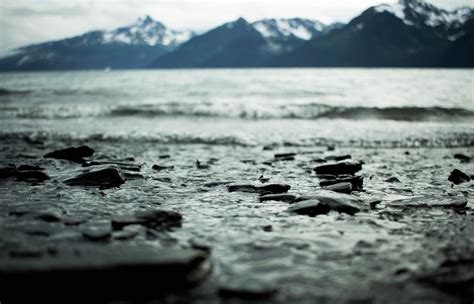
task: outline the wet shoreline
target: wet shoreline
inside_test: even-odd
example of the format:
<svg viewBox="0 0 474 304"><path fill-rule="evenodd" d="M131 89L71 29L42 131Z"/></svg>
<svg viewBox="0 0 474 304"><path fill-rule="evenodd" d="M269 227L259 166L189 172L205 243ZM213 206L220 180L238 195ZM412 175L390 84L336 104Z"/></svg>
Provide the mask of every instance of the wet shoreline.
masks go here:
<svg viewBox="0 0 474 304"><path fill-rule="evenodd" d="M3 230L0 241L0 271L16 263L28 265L44 260L63 261L61 269L71 267L68 259L76 254L84 258L100 261L100 257L119 248L133 259L136 251L161 250L191 251L213 265L206 273L197 277L197 286L189 289L179 282L177 289L161 294L148 284L146 290L130 287L127 293L116 292L115 300L156 297L165 302L217 303L228 300L237 302L251 299L280 303L297 302L366 303L392 303L422 301L437 303L462 303L472 298L474 271L474 240L474 215L472 207L473 181L467 181L454 186L447 178L456 167L470 176L474 171L473 163L454 158L455 153L472 156L472 148L336 148L332 152L325 147L278 147L189 144L183 145L145 142L135 145L97 140L67 142L53 141L26 141L22 139L8 138L2 142L0 152L2 167L8 164L38 166L51 178L40 182L7 178L1 180L0 214ZM354 199L358 212L351 214L334 210L312 216L295 214L287 211L293 204L272 199L261 200L262 191L229 191L229 185L249 185L260 188L270 184L287 185L291 187L284 195L299 197L316 195L322 188L320 182L330 177L316 176L315 167L339 162L338 158L349 154L352 161L363 161L362 169L354 174L363 178L363 189L352 189L348 195ZM43 157L54 150L88 145L95 151L83 160L102 166L117 165L124 174L125 182L115 187L68 185L64 182L84 170L83 163ZM181 214L179 225L168 225L170 217L156 210ZM167 273L157 268L157 280L166 280ZM134 274L135 281L147 282L147 277ZM183 258L173 265L183 265L189 262ZM80 263L79 269L89 269Z"/></svg>

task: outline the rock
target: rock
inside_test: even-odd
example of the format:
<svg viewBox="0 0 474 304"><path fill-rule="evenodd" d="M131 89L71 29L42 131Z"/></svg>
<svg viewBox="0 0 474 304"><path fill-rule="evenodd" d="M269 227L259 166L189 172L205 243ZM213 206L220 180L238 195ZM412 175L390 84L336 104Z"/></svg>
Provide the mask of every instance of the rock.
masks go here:
<svg viewBox="0 0 474 304"><path fill-rule="evenodd" d="M288 189L289 191L291 187L290 185L282 184L269 184L261 186L260 187L252 185L232 185L228 186L228 191L231 192L245 192L250 193L271 194L276 194L288 192Z"/></svg>
<svg viewBox="0 0 474 304"><path fill-rule="evenodd" d="M151 209L153 210L148 210L136 212L134 215L122 216L117 216L112 219L112 226L114 230L119 230L128 225L133 225L137 224L156 229L160 228L163 229L171 227L180 227L182 220L182 215L178 213L173 211L161 210Z"/></svg>
<svg viewBox="0 0 474 304"><path fill-rule="evenodd" d="M229 192L241 192L254 193L258 193L260 192L259 188L253 185L231 185L227 187Z"/></svg>
<svg viewBox="0 0 474 304"><path fill-rule="evenodd" d="M326 214L332 210L336 211L340 213L345 213L353 215L361 210L357 206L359 201L351 196L346 194L332 192L323 190L314 195L307 199L294 204L287 209L288 212L293 213L302 214L311 216L315 216L321 214Z"/></svg>
<svg viewBox="0 0 474 304"><path fill-rule="evenodd" d="M262 227L262 230L266 232L272 232L273 230L273 226L271 225L266 225Z"/></svg>
<svg viewBox="0 0 474 304"><path fill-rule="evenodd" d="M156 246L138 245L129 246L117 245L85 246L71 245L67 248L60 248L57 256L45 256L33 259L22 259L7 257L0 258L0 283L2 287L2 298L20 300L24 302L34 293L36 298L48 302L64 302L64 294L74 295L74 301L83 302L91 301L92 294L95 302L113 302L118 301L137 302L147 301L171 292L180 292L199 283L210 273L211 267L208 253L200 250L186 249L160 248ZM50 292L44 293L52 286L61 286L61 293ZM17 287L19 281L28 293L19 293ZM88 292L77 293L78 287Z"/></svg>
<svg viewBox="0 0 474 304"><path fill-rule="evenodd" d="M219 286L218 293L220 297L225 298L238 298L244 300L263 300L268 299L274 297L278 293L278 289L270 286L265 285L261 283L255 282L255 280L249 280L245 282L226 283L228 284Z"/></svg>
<svg viewBox="0 0 474 304"><path fill-rule="evenodd" d="M362 190L363 188L363 180L364 180L362 176L349 176L351 177L346 177L340 178L340 177L333 179L328 179L322 180L320 181L320 185L321 187L325 187L336 184L342 183L346 183L346 182L350 183L353 191Z"/></svg>
<svg viewBox="0 0 474 304"><path fill-rule="evenodd" d="M73 147L54 151L43 156L46 158L48 158L63 159L68 160L78 163L83 163L85 162L84 157L88 157L93 155L94 151L94 150L87 146L82 146L78 147Z"/></svg>
<svg viewBox="0 0 474 304"><path fill-rule="evenodd" d="M60 222L61 220L61 216L57 211L53 210L48 210L50 211L44 211L40 212L35 215L35 218L38 219L48 222Z"/></svg>
<svg viewBox="0 0 474 304"><path fill-rule="evenodd" d="M322 165L315 168L314 167L314 171L318 174L329 174L334 175L347 174L354 175L354 174L362 169L362 164L359 162L351 162L347 161L345 162L341 162L333 164Z"/></svg>
<svg viewBox="0 0 474 304"><path fill-rule="evenodd" d="M260 196L259 200L262 202L265 201L271 201L269 200L276 201L291 202L295 200L296 198L296 196L288 194L270 194L266 195Z"/></svg>
<svg viewBox="0 0 474 304"><path fill-rule="evenodd" d="M327 161L340 161L348 159L350 159L353 157L350 155L341 155L339 156L333 155L329 156L326 156L325 159Z"/></svg>
<svg viewBox="0 0 474 304"><path fill-rule="evenodd" d="M417 196L409 198L397 200L394 200L386 202L386 205L392 207L403 207L432 208L447 208L462 209L466 207L468 200L463 196L448 196L444 195L442 196L436 195L431 196Z"/></svg>
<svg viewBox="0 0 474 304"><path fill-rule="evenodd" d="M323 187L326 190L328 190L336 192L350 194L352 191L352 184L348 182L341 182L343 183L338 183L330 185Z"/></svg>
<svg viewBox="0 0 474 304"><path fill-rule="evenodd" d="M278 159L276 158L280 158L295 157L296 155L296 153L282 153L278 154L276 154L275 153L274 158Z"/></svg>
<svg viewBox="0 0 474 304"><path fill-rule="evenodd" d="M152 166L152 169L159 171L168 170L173 170L174 168L174 166L170 166L158 165L156 164Z"/></svg>
<svg viewBox="0 0 474 304"><path fill-rule="evenodd" d="M326 159L320 158L314 158L310 160L312 161L311 162L323 163L327 162Z"/></svg>
<svg viewBox="0 0 474 304"><path fill-rule="evenodd" d="M129 240L135 238L139 233L145 229L143 226L139 225L130 225L125 227L121 230L113 233L113 238L119 240Z"/></svg>
<svg viewBox="0 0 474 304"><path fill-rule="evenodd" d="M119 167L115 165L110 165L106 166L95 166L82 170L82 173L72 178L64 180L64 183L71 186L84 186L115 187L120 185L124 183L125 179L124 175Z"/></svg>
<svg viewBox="0 0 474 304"><path fill-rule="evenodd" d="M467 163L471 161L471 157L467 156L463 154L462 154L459 153L454 155L454 158L460 160L461 163Z"/></svg>
<svg viewBox="0 0 474 304"><path fill-rule="evenodd" d="M274 194L285 193L289 191L291 187L290 185L284 184L268 184L260 187L259 188L260 192L263 193L270 193Z"/></svg>
<svg viewBox="0 0 474 304"><path fill-rule="evenodd" d="M400 180L396 177L390 177L386 179L385 182L394 183L400 183Z"/></svg>
<svg viewBox="0 0 474 304"><path fill-rule="evenodd" d="M261 175L259 178L259 181L262 183L266 183L271 179L269 178L264 177L264 175Z"/></svg>
<svg viewBox="0 0 474 304"><path fill-rule="evenodd" d="M0 168L0 179L5 179L14 177L19 181L41 182L49 179L49 177L46 173L39 171L34 171L30 170L26 171L24 170L20 170L12 166L7 166L9 167L4 167Z"/></svg>
<svg viewBox="0 0 474 304"><path fill-rule="evenodd" d="M172 157L168 154L162 154L164 155L159 155L158 158L161 159L168 159Z"/></svg>
<svg viewBox="0 0 474 304"><path fill-rule="evenodd" d="M107 240L111 237L112 233L112 226L110 221L106 220L100 220L102 221L97 221L88 223L86 227L82 228L82 233L84 237L92 241L100 241Z"/></svg>
<svg viewBox="0 0 474 304"><path fill-rule="evenodd" d="M19 181L41 182L42 182L49 179L49 177L46 173L39 171L17 171L17 175L16 176Z"/></svg>
<svg viewBox="0 0 474 304"><path fill-rule="evenodd" d="M98 166L109 165L116 165L122 169L122 170L138 172L141 170L141 165L137 164L108 161L92 161L88 162L85 162L81 165L84 167Z"/></svg>
<svg viewBox="0 0 474 304"><path fill-rule="evenodd" d="M461 171L457 169L456 169L454 170L453 170L448 178L448 180L457 185L465 182L469 182L471 179L468 175Z"/></svg>

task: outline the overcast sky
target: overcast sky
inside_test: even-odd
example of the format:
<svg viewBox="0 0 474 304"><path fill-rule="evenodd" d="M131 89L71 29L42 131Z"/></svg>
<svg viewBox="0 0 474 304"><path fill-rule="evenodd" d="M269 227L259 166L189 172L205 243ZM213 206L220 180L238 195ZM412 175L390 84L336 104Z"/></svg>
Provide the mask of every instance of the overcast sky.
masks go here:
<svg viewBox="0 0 474 304"><path fill-rule="evenodd" d="M139 17L147 14L173 28L203 31L228 21L234 20L241 16L251 21L263 18L278 17L300 17L316 19L326 23L337 21L346 22L370 6L378 4L395 2L395 0L220 0L71 0L0 0L0 54L4 54L7 50L28 44L63 38L98 29L110 29L132 23ZM474 0L429 0L429 2L449 10L462 5L474 5Z"/></svg>

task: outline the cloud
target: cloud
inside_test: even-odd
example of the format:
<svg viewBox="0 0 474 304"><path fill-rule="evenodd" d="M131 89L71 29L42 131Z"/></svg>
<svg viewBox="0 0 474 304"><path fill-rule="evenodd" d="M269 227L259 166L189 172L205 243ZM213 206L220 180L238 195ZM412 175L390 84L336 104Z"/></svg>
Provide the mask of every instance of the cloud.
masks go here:
<svg viewBox="0 0 474 304"><path fill-rule="evenodd" d="M7 50L29 44L58 39L81 34L88 31L100 29L110 29L132 23L139 17L147 14L174 28L181 29L191 29L202 31L242 16L250 21L263 18L278 17L302 17L315 19L328 23L336 21L347 21L368 7L383 2L392 2L396 0L333 0L329 1L305 0L183 0L142 0L138 3L133 0L14 0L0 0L0 53L4 54ZM472 0L431 0L435 4L448 9L471 3Z"/></svg>

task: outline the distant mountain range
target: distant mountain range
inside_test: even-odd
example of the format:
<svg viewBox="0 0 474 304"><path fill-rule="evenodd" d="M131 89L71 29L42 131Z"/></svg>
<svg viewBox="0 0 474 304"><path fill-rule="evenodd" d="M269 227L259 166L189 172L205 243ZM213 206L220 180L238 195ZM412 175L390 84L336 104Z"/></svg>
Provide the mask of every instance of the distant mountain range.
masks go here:
<svg viewBox="0 0 474 304"><path fill-rule="evenodd" d="M326 25L318 21L300 18L286 19L265 19L250 23L242 18L222 25L200 35L190 31L179 31L171 29L147 16L129 26L110 31L95 31L67 39L22 47L9 56L0 59L0 70L55 70L78 69L103 69L108 67L116 69L133 68L268 67L474 67L474 8L464 7L448 12L422 0L401 0L394 4L384 4L369 8L346 24L338 23Z"/></svg>

